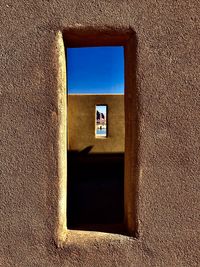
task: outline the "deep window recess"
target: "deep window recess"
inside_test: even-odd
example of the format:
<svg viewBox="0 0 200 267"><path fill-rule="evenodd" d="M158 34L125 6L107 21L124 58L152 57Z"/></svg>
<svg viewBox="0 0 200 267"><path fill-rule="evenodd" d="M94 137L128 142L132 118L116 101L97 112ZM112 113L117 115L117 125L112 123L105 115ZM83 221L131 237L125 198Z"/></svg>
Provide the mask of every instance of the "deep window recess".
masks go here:
<svg viewBox="0 0 200 267"><path fill-rule="evenodd" d="M97 38L98 33L94 34L80 31L64 31L64 37L66 52L67 78L67 138L68 142L67 149L67 229L98 231L136 235L137 228L136 211L136 193L137 189L136 168L136 130L137 114L136 110L135 61L136 47L135 36L130 32L119 34L115 32L113 34L100 32L98 36L102 38Z"/></svg>

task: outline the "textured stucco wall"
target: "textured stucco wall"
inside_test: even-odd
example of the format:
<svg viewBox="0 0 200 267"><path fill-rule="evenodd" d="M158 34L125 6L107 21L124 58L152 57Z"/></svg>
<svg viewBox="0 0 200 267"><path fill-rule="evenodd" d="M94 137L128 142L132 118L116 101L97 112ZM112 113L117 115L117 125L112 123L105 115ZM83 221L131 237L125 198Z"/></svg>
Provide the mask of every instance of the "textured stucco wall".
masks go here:
<svg viewBox="0 0 200 267"><path fill-rule="evenodd" d="M114 153L124 152L125 135L124 108L124 95L68 95L68 144L69 150L80 151L90 146L92 147L90 152L101 153L105 152L110 153L116 152ZM108 138L95 138L95 105L101 104L107 105L108 109L108 116L107 120L108 128Z"/></svg>
<svg viewBox="0 0 200 267"><path fill-rule="evenodd" d="M200 4L199 0L172 1L158 0L123 1L117 0L104 1L50 0L0 0L0 66L0 165L1 200L0 219L0 266L35 267L63 266L196 266L200 265L199 252L199 192L200 170L199 166L200 98L199 86L200 58L200 47L199 22ZM137 33L137 95L139 118L139 148L138 152L139 184L138 200L139 238L135 239L118 235L107 235L85 236L75 239L69 235L63 248L57 248L54 239L54 234L57 217L56 205L57 201L58 164L57 159L57 73L55 36L58 30L70 27L99 27L103 29L109 27L120 30L131 28Z"/></svg>

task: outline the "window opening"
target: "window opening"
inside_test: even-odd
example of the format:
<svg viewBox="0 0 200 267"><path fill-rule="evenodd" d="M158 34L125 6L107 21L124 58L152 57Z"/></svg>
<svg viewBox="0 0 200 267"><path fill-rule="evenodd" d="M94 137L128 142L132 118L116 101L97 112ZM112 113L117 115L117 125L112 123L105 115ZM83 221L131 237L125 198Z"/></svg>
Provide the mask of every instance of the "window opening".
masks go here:
<svg viewBox="0 0 200 267"><path fill-rule="evenodd" d="M108 127L107 129L108 117L107 106L105 105L96 105L95 112L95 132L96 138L103 138L107 137L108 134L107 133Z"/></svg>
<svg viewBox="0 0 200 267"><path fill-rule="evenodd" d="M138 121L136 74L137 56L137 40L135 32L131 29L123 29L119 31L112 29L103 30L94 28L69 28L63 31L63 39L66 50L67 72L67 114L62 113L66 120L61 122L60 131L61 142L67 128L67 157L64 157L64 161L68 160L66 166L67 172L66 177L61 169L59 177L60 177L59 197L62 201L67 195L67 203L66 218L64 211L64 206L59 206L59 226L65 231L63 222L67 221L66 225L68 229L78 230L78 229L120 233L124 233L126 235L137 236L138 220L137 215L138 181L139 171L137 165L138 131L137 129ZM90 59L93 58L96 66L100 65L97 59L92 52L83 62L82 69L85 72L83 76L87 76L86 83L82 83L78 71L74 72L77 68L76 62L72 58L69 51L85 51L89 48L97 49L103 46L109 48L113 47L121 49L123 55L125 60L125 69L122 73L125 78L123 93L115 91L121 86L110 86L111 90L106 92L99 91L98 93L93 91L97 87L90 86L94 76L91 71L86 71L86 66L90 66ZM103 105L109 107L109 123L108 127L107 138L96 138L94 118L95 105ZM124 139L117 134L118 138L125 141L124 150L119 149L119 139L113 142L114 146L109 146L110 142L116 134L112 131L113 129L117 132L124 128ZM118 102L122 93L123 97L124 123L122 123L123 119L119 116L120 112L113 112L114 107ZM114 90L116 98L111 106L106 100L108 95L113 94ZM107 64L103 64L101 69L107 77L113 77L107 68ZM102 180L100 176L103 172L104 167L108 168L106 174L108 178L113 178L114 180L106 179ZM110 148L110 153L99 153L98 148L105 149ZM75 74L77 83L72 88L71 77ZM59 159L63 159L62 142L60 145ZM64 81L63 76L63 68L61 67L59 73L60 75L60 81ZM65 102L60 100L59 105L61 112ZM67 194L62 186L67 179ZM116 69L112 72L116 77L120 77L119 73ZM122 186L114 186L113 182L120 182ZM103 186L108 189L107 194L101 190ZM102 79L100 79L95 85L102 85ZM86 113L81 110L89 107L89 112ZM91 134L88 134L85 125L90 128ZM78 85L86 91L80 93ZM118 190L118 198L114 192L109 190ZM109 159L113 161L114 157L115 164L109 164ZM73 233L79 236L79 232L73 230ZM85 146L84 143L86 139L89 145ZM92 114L92 119L89 117L85 114ZM93 102L92 109L90 104L91 98ZM110 57L104 56L99 57L103 59ZM61 65L65 61L60 58ZM70 69L70 61L74 67ZM60 166L65 168L60 160ZM93 161L92 168L88 168ZM117 63L112 66L119 66ZM116 167L113 172L113 165ZM64 83L59 88L60 91ZM80 58L79 54L76 58Z"/></svg>
<svg viewBox="0 0 200 267"><path fill-rule="evenodd" d="M91 47L67 48L67 68L68 90L68 166L68 185L67 199L68 228L73 229L94 230L112 232L122 232L124 220L124 152L125 134L124 111L124 50L123 46L107 46L103 47ZM108 133L108 105L109 107L109 136ZM95 124L94 121L94 106L95 108Z"/></svg>

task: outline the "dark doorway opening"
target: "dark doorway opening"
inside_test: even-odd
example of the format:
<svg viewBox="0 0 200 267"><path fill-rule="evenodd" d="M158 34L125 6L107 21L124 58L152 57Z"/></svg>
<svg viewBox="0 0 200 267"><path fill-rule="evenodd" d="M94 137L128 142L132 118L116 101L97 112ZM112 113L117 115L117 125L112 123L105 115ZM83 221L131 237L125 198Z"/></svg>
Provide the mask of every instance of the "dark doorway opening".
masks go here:
<svg viewBox="0 0 200 267"><path fill-rule="evenodd" d="M123 227L124 213L124 178L124 154L86 154L79 152L69 152L68 157L68 227L72 229L79 229L114 232L120 232L124 231Z"/></svg>

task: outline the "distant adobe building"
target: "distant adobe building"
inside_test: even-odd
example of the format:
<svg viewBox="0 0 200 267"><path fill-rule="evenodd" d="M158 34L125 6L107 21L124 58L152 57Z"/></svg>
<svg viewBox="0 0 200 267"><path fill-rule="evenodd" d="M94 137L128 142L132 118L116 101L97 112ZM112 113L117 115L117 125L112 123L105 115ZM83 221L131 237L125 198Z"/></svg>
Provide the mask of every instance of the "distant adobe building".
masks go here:
<svg viewBox="0 0 200 267"><path fill-rule="evenodd" d="M200 5L198 0L176 1L153 0L147 1L112 0L108 1L42 0L31 1L25 0L0 0L0 33L1 37L0 50L0 127L0 155L1 207L0 220L1 232L0 265L4 267L11 266L23 267L32 266L44 267L97 266L181 266L200 266L199 192L200 170L199 164L200 102L199 83L200 63L200 40L199 35ZM126 127L125 148L125 218L127 229L126 234L93 231L69 230L67 226L68 221L66 209L67 193L67 160L66 156L67 140L67 107L65 55L64 50L67 46L112 45L121 44L125 46L125 78L126 82L125 103L125 123ZM115 152L122 151L116 136ZM108 144L95 147L106 150L110 145L108 138Z"/></svg>

